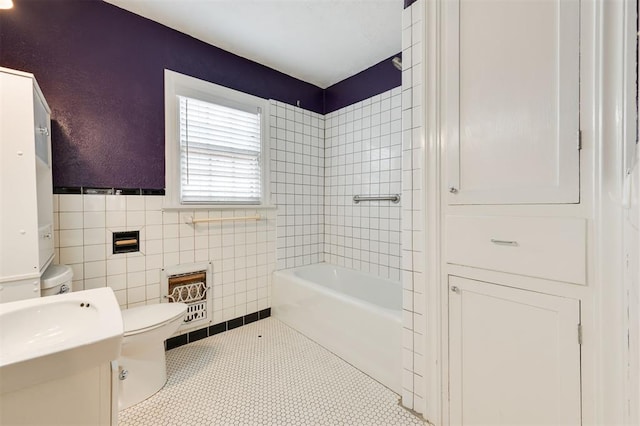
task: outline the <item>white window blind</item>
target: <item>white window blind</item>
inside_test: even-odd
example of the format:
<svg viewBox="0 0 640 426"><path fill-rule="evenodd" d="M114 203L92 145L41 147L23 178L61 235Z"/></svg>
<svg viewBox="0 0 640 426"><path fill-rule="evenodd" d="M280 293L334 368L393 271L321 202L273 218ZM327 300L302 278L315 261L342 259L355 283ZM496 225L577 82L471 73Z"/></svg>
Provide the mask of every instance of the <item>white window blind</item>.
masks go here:
<svg viewBox="0 0 640 426"><path fill-rule="evenodd" d="M261 200L261 134L260 111L249 112L191 98L179 96L181 184L181 202L187 204L259 204Z"/></svg>

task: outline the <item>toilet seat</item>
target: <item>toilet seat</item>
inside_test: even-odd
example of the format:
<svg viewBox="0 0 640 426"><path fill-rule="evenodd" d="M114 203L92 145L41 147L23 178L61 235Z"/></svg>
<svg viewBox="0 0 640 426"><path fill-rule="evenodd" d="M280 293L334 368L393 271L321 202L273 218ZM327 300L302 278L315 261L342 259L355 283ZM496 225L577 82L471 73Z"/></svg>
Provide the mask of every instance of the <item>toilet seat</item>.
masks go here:
<svg viewBox="0 0 640 426"><path fill-rule="evenodd" d="M148 305L127 309L122 311L122 315L124 328L124 337L141 333L158 328L169 322L174 320L185 313L185 306L181 303L160 303L162 304Z"/></svg>

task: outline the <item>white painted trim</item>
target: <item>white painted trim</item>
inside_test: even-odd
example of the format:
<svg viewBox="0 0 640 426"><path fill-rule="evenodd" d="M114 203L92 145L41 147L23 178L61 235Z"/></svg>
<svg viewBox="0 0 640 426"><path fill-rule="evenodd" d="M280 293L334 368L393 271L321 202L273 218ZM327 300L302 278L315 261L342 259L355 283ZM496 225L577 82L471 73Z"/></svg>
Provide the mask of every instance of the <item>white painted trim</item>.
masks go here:
<svg viewBox="0 0 640 426"><path fill-rule="evenodd" d="M442 2L437 0L425 0L423 11L424 34L423 43L423 92L424 124L421 133L424 143L424 159L425 171L423 175L425 192L424 197L425 227L423 247L425 247L426 316L425 337L425 369L426 391L423 415L430 423L437 425L443 424L443 402L446 398L442 362L442 349L446 344L446 337L441 334L442 328L441 320L443 316L441 298L443 293L441 282L441 210L442 186L440 178L441 168L441 152L445 149L441 138L440 105L441 90L440 86L442 78L440 65L441 17Z"/></svg>
<svg viewBox="0 0 640 426"><path fill-rule="evenodd" d="M624 170L623 145L623 130L620 112L624 103L623 66L623 34L624 2L598 1L596 14L595 79L596 84L593 102L594 108L594 142L596 147L594 167L593 205L592 214L594 225L593 254L594 292L593 297L594 321L597 343L593 348L596 371L594 387L595 408L594 421L601 424L622 424L624 420L625 394L624 365L626 338L624 318L623 248L622 210L621 201Z"/></svg>
<svg viewBox="0 0 640 426"><path fill-rule="evenodd" d="M638 111L637 98L640 94L640 87L637 83L638 74L637 61L637 53L638 31L637 24L638 2L631 0L625 1L623 40L624 45L623 52L624 69L623 86L624 106L623 111L624 171L623 206L626 218L623 228L624 238L624 285L625 305L627 314L625 319L628 339L628 348L625 354L625 386L626 405L624 423L628 425L640 425L640 270L635 268L640 268L640 230L635 226L640 222L640 218L631 216L637 211L633 199L637 200L640 171L638 163L640 156L637 142L637 129Z"/></svg>
<svg viewBox="0 0 640 426"><path fill-rule="evenodd" d="M624 9L623 42L623 71L624 75L623 80L623 95L624 99L623 120L624 137L625 145L625 172L631 171L636 164L639 152L636 138L637 132L637 109L636 100L640 93L636 80L638 76L637 70L636 53L636 49L638 37L638 30L636 26L636 18L638 10L638 2L633 0L626 0Z"/></svg>
<svg viewBox="0 0 640 426"><path fill-rule="evenodd" d="M269 171L270 159L269 127L270 123L270 104L268 100L222 86L165 69L164 74L165 128L165 210L222 209L236 208L243 209L255 209L263 207L270 207L270 175ZM261 108L261 143L262 201L258 204L227 205L223 204L181 204L179 194L180 180L179 161L180 155L177 96L186 96L242 110L253 111L257 108Z"/></svg>

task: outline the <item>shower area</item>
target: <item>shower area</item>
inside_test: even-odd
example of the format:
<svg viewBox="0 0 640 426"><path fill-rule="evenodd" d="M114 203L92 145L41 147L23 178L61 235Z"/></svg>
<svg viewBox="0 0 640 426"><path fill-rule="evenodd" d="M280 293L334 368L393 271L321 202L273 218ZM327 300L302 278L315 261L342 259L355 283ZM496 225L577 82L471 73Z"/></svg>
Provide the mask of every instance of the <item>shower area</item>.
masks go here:
<svg viewBox="0 0 640 426"><path fill-rule="evenodd" d="M294 193L276 194L277 200L292 198L295 204L283 206L279 203L278 250L285 258L278 257L278 264L283 270L274 272L272 291L272 310L274 316L329 349L396 392L401 393L402 286L401 281L401 223L402 159L401 88L397 87L313 120L325 126L317 133L324 133L324 139L317 138L324 148L316 150L313 144L305 145L305 114L285 105L275 105L276 111L285 113L285 120L275 120L295 131L296 125L302 129L301 146L294 142L294 165L287 161L282 165L295 173L277 173L285 178L285 182L276 182L276 189L293 189ZM293 121L286 120L286 113L293 109ZM302 123L295 122L296 115L302 119ZM315 157L314 152L325 153ZM316 140L312 134L308 141Z"/></svg>
<svg viewBox="0 0 640 426"><path fill-rule="evenodd" d="M277 245L276 268L271 285L271 305L274 316L326 347L402 396L403 405L417 411L423 410L425 397L424 363L424 260L424 213L423 190L424 139L422 125L422 43L423 35L422 8L423 0L419 0L404 10L402 22L402 58L389 59L389 65L403 77L399 86L323 115L276 101L271 101L270 154L272 203L277 205Z"/></svg>

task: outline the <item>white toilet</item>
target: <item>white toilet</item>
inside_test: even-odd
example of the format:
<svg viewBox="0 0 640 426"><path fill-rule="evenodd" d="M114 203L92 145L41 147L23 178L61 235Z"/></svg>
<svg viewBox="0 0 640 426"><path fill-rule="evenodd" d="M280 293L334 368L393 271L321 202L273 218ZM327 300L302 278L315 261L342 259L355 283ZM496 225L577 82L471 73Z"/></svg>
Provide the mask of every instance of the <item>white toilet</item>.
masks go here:
<svg viewBox="0 0 640 426"><path fill-rule="evenodd" d="M121 355L118 361L120 370L119 393L118 402L119 410L125 409L146 399L154 394L163 387L167 380L164 341L172 335L181 325L187 309L187 305L183 303L160 303L162 304L149 305L128 309L122 311L124 334Z"/></svg>

